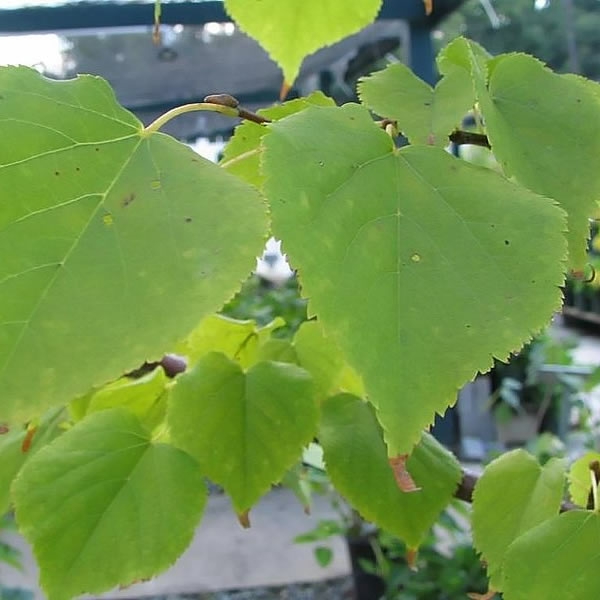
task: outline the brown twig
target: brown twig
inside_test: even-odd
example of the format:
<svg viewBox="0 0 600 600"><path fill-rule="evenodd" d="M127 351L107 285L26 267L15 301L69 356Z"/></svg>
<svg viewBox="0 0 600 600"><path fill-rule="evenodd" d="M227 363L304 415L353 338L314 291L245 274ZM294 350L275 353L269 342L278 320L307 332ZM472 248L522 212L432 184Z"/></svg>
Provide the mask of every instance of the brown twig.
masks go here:
<svg viewBox="0 0 600 600"><path fill-rule="evenodd" d="M485 147L491 150L491 145L487 136L484 134L459 130L456 130L449 135L450 141L458 145L470 144Z"/></svg>

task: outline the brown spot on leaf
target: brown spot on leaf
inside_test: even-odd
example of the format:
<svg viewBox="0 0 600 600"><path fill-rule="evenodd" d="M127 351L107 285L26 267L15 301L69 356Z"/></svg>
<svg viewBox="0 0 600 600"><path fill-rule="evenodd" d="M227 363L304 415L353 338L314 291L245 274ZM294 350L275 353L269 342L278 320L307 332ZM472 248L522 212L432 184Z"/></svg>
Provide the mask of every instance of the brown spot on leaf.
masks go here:
<svg viewBox="0 0 600 600"><path fill-rule="evenodd" d="M184 221L187 223L188 223L192 222L192 218L190 217L185 217Z"/></svg>
<svg viewBox="0 0 600 600"><path fill-rule="evenodd" d="M123 199L121 203L123 207L127 207L129 205L134 201L136 196L134 192L129 193L131 194L126 195Z"/></svg>
<svg viewBox="0 0 600 600"><path fill-rule="evenodd" d="M402 492L409 493L421 490L415 483L407 468L406 463L408 458L408 454L398 455L398 456L389 458L389 463L392 469L397 485Z"/></svg>
<svg viewBox="0 0 600 600"><path fill-rule="evenodd" d="M0 423L0 435L8 433L10 431L9 426L5 423Z"/></svg>

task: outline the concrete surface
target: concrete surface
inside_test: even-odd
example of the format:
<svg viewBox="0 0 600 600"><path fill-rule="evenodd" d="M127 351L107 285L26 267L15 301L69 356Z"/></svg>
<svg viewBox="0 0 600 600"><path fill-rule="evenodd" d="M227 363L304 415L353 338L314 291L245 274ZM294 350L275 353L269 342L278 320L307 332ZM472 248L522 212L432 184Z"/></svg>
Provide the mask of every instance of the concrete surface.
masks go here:
<svg viewBox="0 0 600 600"><path fill-rule="evenodd" d="M307 516L293 494L287 490L277 488L265 497L250 513L252 528L245 530L240 526L226 496L214 495L210 497L203 519L189 548L168 571L150 581L105 594L101 598L137 598L173 593L192 593L249 587L285 585L294 582L305 582L344 576L351 572L345 542L340 538L332 538L325 543L333 549L333 562L326 568L319 567L314 557L312 544L294 544L294 537L313 528L320 518L335 518L334 512L326 499L316 496L311 516ZM24 573L20 573L0 562L0 582L9 587L21 587L35 590L35 600L45 599L37 584L37 568L29 547L21 537L7 533L3 537L23 550Z"/></svg>

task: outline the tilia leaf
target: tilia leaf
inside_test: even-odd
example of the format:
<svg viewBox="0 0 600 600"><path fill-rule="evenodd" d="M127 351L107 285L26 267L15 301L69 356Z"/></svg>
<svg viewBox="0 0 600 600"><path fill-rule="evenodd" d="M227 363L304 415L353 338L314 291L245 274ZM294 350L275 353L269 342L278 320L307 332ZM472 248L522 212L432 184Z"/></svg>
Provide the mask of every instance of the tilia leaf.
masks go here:
<svg viewBox="0 0 600 600"><path fill-rule="evenodd" d="M316 433L318 415L310 374L294 365L272 362L259 362L245 373L237 363L219 353L211 353L202 358L195 368L179 377L171 392L168 420L173 441L197 459L203 472L214 481L222 485L231 496L236 511L243 514L299 459L303 447L309 443Z"/></svg>
<svg viewBox="0 0 600 600"><path fill-rule="evenodd" d="M194 153L191 149L161 133L147 133L135 116L120 107L106 81L86 75L70 81L52 81L25 67L0 68L0 108L3 120L3 135L13 141L0 147L0 389L4 390L0 418L4 421L22 421L108 382L171 349L207 313L216 310L237 290L240 281L250 272L263 245L267 224L265 208L256 190Z"/></svg>
<svg viewBox="0 0 600 600"><path fill-rule="evenodd" d="M138 580L150 578L169 567L189 544L204 507L206 491L198 466L190 456L167 444L153 443L134 415L123 409L112 409L93 414L41 450L27 462L15 482L13 491L19 528L31 544L41 571L41 584L50 600L68 600L85 592L97 594L119 585L128 585Z"/></svg>
<svg viewBox="0 0 600 600"><path fill-rule="evenodd" d="M297 76L304 58L322 47L330 45L359 31L374 21L381 6L381 0L363 0L349 3L345 0L287 0L283 3L279 0L225 0L225 8L242 31L257 40L282 69L287 87L292 85Z"/></svg>
<svg viewBox="0 0 600 600"><path fill-rule="evenodd" d="M374 124L365 108L350 104L341 108L313 107L273 124L264 141L265 192L271 204L274 234L281 238L326 336L330 336L362 379L370 401L376 406L392 455L409 454L435 415L454 402L458 389L478 371L490 369L493 355L503 359L529 339L532 332L542 327L560 304L563 262L566 252L564 214L554 203L510 182L494 172L467 164L434 147L407 147L397 152L390 138ZM530 223L535 222L539 236L532 237Z"/></svg>
<svg viewBox="0 0 600 600"><path fill-rule="evenodd" d="M392 468L389 462L381 428L370 405L358 398L349 394L341 394L324 401L322 408L322 422L319 438L323 447L326 470L334 485L364 517L404 540L409 547L416 548L451 498L461 478L461 469L454 457L426 433L415 448L406 464L406 470L420 489L409 493L401 491Z"/></svg>
<svg viewBox="0 0 600 600"><path fill-rule="evenodd" d="M505 454L488 465L475 488L473 502L473 533L475 546L486 562L491 585L494 589L502 590L504 562L508 546L522 534L546 520L558 514L563 493L565 475L562 461L553 459L542 468L535 458L522 449Z"/></svg>

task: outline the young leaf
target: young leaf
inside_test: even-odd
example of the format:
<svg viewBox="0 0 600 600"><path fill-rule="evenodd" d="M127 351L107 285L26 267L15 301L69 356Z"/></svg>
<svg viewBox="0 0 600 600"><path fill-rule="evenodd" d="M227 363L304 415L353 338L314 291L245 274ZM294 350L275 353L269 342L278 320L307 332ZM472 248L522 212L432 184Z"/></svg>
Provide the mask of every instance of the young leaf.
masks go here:
<svg viewBox="0 0 600 600"><path fill-rule="evenodd" d="M552 202L514 184L494 172L459 161L439 148L418 146L395 150L390 137L374 125L366 109L350 104L341 108L313 107L274 124L264 142L265 192L271 204L274 234L285 241L285 247L323 328L362 378L369 398L376 406L393 454L408 454L435 415L454 402L457 389L477 373L491 368L493 356L504 359L546 323L559 304L565 254L564 215ZM541 235L531 237L532 221Z"/></svg>
<svg viewBox="0 0 600 600"><path fill-rule="evenodd" d="M118 585L127 585L153 576L169 567L189 544L204 507L206 491L198 466L192 458L170 445L153 443L134 415L122 409L112 409L94 414L82 421L29 460L15 481L13 491L19 528L32 545L41 571L41 584L50 600L66 600L86 592L97 594Z"/></svg>
<svg viewBox="0 0 600 600"><path fill-rule="evenodd" d="M119 106L110 87L98 77L84 76L68 81L52 81L25 67L1 67L0 76L3 134L13 141L0 147L0 387L3 391L1 420L17 423L113 379L172 348L206 314L220 307L251 269L263 243L268 223L264 206L256 190L194 153L191 149L162 134L145 132L137 118Z"/></svg>
<svg viewBox="0 0 600 600"><path fill-rule="evenodd" d="M270 362L258 363L245 373L238 364L219 353L211 353L202 358L195 368L181 376L171 391L168 414L168 420L173 441L197 459L203 472L212 480L222 485L231 496L236 512L242 513L251 507L274 482L278 482L299 457L303 446L309 442L316 432L318 416L311 379L308 373L294 365Z"/></svg>
<svg viewBox="0 0 600 600"><path fill-rule="evenodd" d="M80 420L86 415L111 408L124 408L136 416L143 422L164 393L168 380L162 368L157 368L139 378L125 377L110 383L80 400L78 399L74 401L76 419Z"/></svg>
<svg viewBox="0 0 600 600"><path fill-rule="evenodd" d="M488 136L494 153L506 172L532 190L558 201L568 214L569 263L574 268L581 268L586 262L586 242L589 230L589 219L600 196L600 171L589 157L600 155L600 86L576 77L555 74L533 57L521 54L500 55L490 62L488 80L479 68L474 65L473 74Z"/></svg>
<svg viewBox="0 0 600 600"><path fill-rule="evenodd" d="M292 85L297 76L304 58L322 47L330 45L359 31L374 21L381 6L382 0L363 0L349 3L345 0L322 0L316 1L294 0L225 0L225 8L240 29L258 42L280 66L284 75L284 88Z"/></svg>
<svg viewBox="0 0 600 600"><path fill-rule="evenodd" d="M590 464L594 461L600 461L600 453L596 452L588 452L573 463L570 468L568 473L569 487L569 494L573 503L585 508L587 505L591 489L592 481L590 475Z"/></svg>
<svg viewBox="0 0 600 600"><path fill-rule="evenodd" d="M552 459L542 468L535 458L523 450L516 450L505 454L488 465L478 482L474 491L472 524L475 547L482 555L487 564L491 587L502 591L504 562L508 546L522 534L558 513L562 498L564 483L564 466L561 460Z"/></svg>
<svg viewBox="0 0 600 600"><path fill-rule="evenodd" d="M444 147L449 144L448 135L461 125L462 120L473 104L473 92L470 74L462 69L454 69L449 75L442 78L434 88L419 78L403 63L396 63L360 81L358 91L361 102L380 116L396 120L399 128L412 144L434 145Z"/></svg>
<svg viewBox="0 0 600 600"><path fill-rule="evenodd" d="M600 597L600 574L597 563L600 528L600 515L587 511L569 511L546 521L518 538L508 549L505 562L503 597L507 600L582 600Z"/></svg>
<svg viewBox="0 0 600 600"><path fill-rule="evenodd" d="M190 364L194 364L203 356L211 352L221 352L230 358L239 361L244 368L255 362L256 353L259 340L259 331L254 321L248 320L243 321L231 319L217 314L206 316L189 336L175 347L174 351L185 356Z"/></svg>
<svg viewBox="0 0 600 600"><path fill-rule="evenodd" d="M401 491L390 466L381 428L370 405L350 394L340 394L325 401L322 406L322 423L319 435L323 448L327 472L336 488L360 512L363 517L404 540L409 547L417 547L444 507L448 504L461 478L461 469L454 457L426 433L414 449L407 463L407 469L421 490L407 494Z"/></svg>
<svg viewBox="0 0 600 600"><path fill-rule="evenodd" d="M265 181L260 168L260 143L264 135L268 133L268 128L246 120L236 128L233 135L224 148L223 157L220 164L228 171L260 189ZM301 111L312 105L321 106L334 106L335 102L317 90L305 98L294 99L282 104L259 110L257 114L274 121L278 120Z"/></svg>

